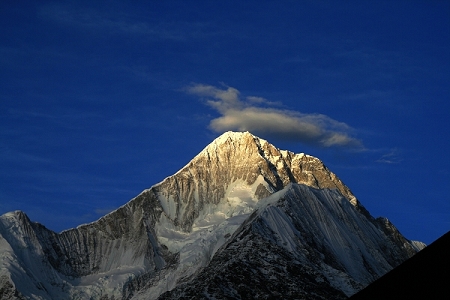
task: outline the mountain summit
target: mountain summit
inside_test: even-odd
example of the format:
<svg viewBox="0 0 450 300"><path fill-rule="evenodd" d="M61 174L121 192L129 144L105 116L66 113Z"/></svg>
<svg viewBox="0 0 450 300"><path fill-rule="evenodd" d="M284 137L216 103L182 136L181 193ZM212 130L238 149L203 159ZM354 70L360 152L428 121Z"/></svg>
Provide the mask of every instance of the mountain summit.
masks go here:
<svg viewBox="0 0 450 300"><path fill-rule="evenodd" d="M351 192L320 160L309 155L280 150L266 141L246 132L227 132L212 142L178 172L148 189L121 207L96 221L58 234L30 220L24 213L17 211L0 216L0 298L21 299L177 299L185 297L200 299L298 298L317 299L345 299L415 254L419 250L417 244L405 239L387 219L372 217Z"/></svg>

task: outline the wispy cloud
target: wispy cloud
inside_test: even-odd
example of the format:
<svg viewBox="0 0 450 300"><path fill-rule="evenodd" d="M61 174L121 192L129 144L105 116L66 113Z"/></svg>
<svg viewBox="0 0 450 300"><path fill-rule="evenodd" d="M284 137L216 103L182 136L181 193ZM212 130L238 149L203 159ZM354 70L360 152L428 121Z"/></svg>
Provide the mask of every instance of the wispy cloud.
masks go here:
<svg viewBox="0 0 450 300"><path fill-rule="evenodd" d="M92 9L83 8L83 9L72 6L59 4L53 4L42 7L40 13L42 17L64 25L92 30L98 30L103 32L132 34L145 35L156 35L163 36L167 38L175 38L165 30L156 30L149 25L148 23L131 20L124 15L116 14L109 14L104 11L101 13Z"/></svg>
<svg viewBox="0 0 450 300"><path fill-rule="evenodd" d="M393 148L387 153L383 155L382 156L382 157L377 160L376 161L376 162L390 164L397 164L401 162L403 160L398 149L397 148Z"/></svg>
<svg viewBox="0 0 450 300"><path fill-rule="evenodd" d="M264 136L269 136L306 143L322 147L343 147L355 150L364 150L363 142L351 136L350 133L353 129L345 123L337 121L323 114L307 114L290 110L273 108L274 105L280 105L280 102L272 102L260 97L249 96L243 98L237 89L228 86L218 87L201 84L194 84L186 88L186 91L191 94L206 98L206 104L218 112L223 116L213 119L210 123L210 128L217 132L221 132L229 130L247 131Z"/></svg>
<svg viewBox="0 0 450 300"><path fill-rule="evenodd" d="M109 207L107 208L98 208L94 210L95 213L101 216L107 215L109 213L117 209L117 207Z"/></svg>
<svg viewBox="0 0 450 300"><path fill-rule="evenodd" d="M182 41L192 38L195 38L219 34L216 30L211 31L208 24L200 22L184 22L176 20L168 22L155 20L141 19L135 15L109 10L104 10L100 11L92 8L81 8L76 5L60 4L51 4L43 6L40 10L40 14L42 18L64 25L87 30L103 34L124 34L128 36L133 36L144 37L152 39L160 39Z"/></svg>

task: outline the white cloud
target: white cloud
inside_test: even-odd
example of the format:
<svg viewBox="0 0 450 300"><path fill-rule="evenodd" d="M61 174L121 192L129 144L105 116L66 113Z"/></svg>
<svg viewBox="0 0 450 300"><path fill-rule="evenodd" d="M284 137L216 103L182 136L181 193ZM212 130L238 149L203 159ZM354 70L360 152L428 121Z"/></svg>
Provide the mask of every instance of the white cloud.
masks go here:
<svg viewBox="0 0 450 300"><path fill-rule="evenodd" d="M208 85L198 84L192 86L187 89L189 93L204 97L211 97L216 100L208 100L207 103L212 107L221 113L224 114L229 111L243 109L243 103L239 100L239 96L240 92L238 90L231 87L228 87L224 90Z"/></svg>
<svg viewBox="0 0 450 300"><path fill-rule="evenodd" d="M302 142L324 147L344 147L356 149L364 149L362 142L350 136L351 127L344 123L334 120L323 114L304 114L296 111L276 109L269 107L261 107L260 105L270 106L273 105L280 105L280 102L271 102L263 98L251 96L245 98L245 100L241 100L239 91L232 87L225 86L222 88L201 84L195 84L186 89L188 93L207 98L206 103L221 114L221 116L212 120L209 127L216 132L223 132L228 130L249 131L257 135L268 136Z"/></svg>

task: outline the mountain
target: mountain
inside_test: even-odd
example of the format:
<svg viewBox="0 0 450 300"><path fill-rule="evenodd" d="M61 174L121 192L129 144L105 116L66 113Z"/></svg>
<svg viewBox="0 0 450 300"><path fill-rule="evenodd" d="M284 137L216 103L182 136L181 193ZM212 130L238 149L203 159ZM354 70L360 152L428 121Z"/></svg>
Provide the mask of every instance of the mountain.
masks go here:
<svg viewBox="0 0 450 300"><path fill-rule="evenodd" d="M449 279L450 277L450 232L447 233L435 241L417 254L372 283L364 289L351 297L350 300L385 299L448 299L450 295Z"/></svg>
<svg viewBox="0 0 450 300"><path fill-rule="evenodd" d="M0 298L11 299L158 299L177 299L185 297L226 299L269 298L343 299L353 294L415 254L422 246L403 237L386 218L373 218L352 193L348 187L317 158L302 153L298 154L278 149L266 141L246 132L227 132L211 143L178 172L146 190L121 207L94 222L58 234L31 220L22 212L18 211L0 215Z"/></svg>

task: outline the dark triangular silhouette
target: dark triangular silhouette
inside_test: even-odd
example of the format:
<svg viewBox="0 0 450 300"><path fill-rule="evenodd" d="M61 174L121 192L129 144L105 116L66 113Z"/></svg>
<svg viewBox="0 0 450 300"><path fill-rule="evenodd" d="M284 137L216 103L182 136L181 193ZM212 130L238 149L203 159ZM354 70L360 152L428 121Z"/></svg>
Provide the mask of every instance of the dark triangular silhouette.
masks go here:
<svg viewBox="0 0 450 300"><path fill-rule="evenodd" d="M351 300L372 299L450 299L450 231L444 235L414 256L380 278L361 291L350 297Z"/></svg>

